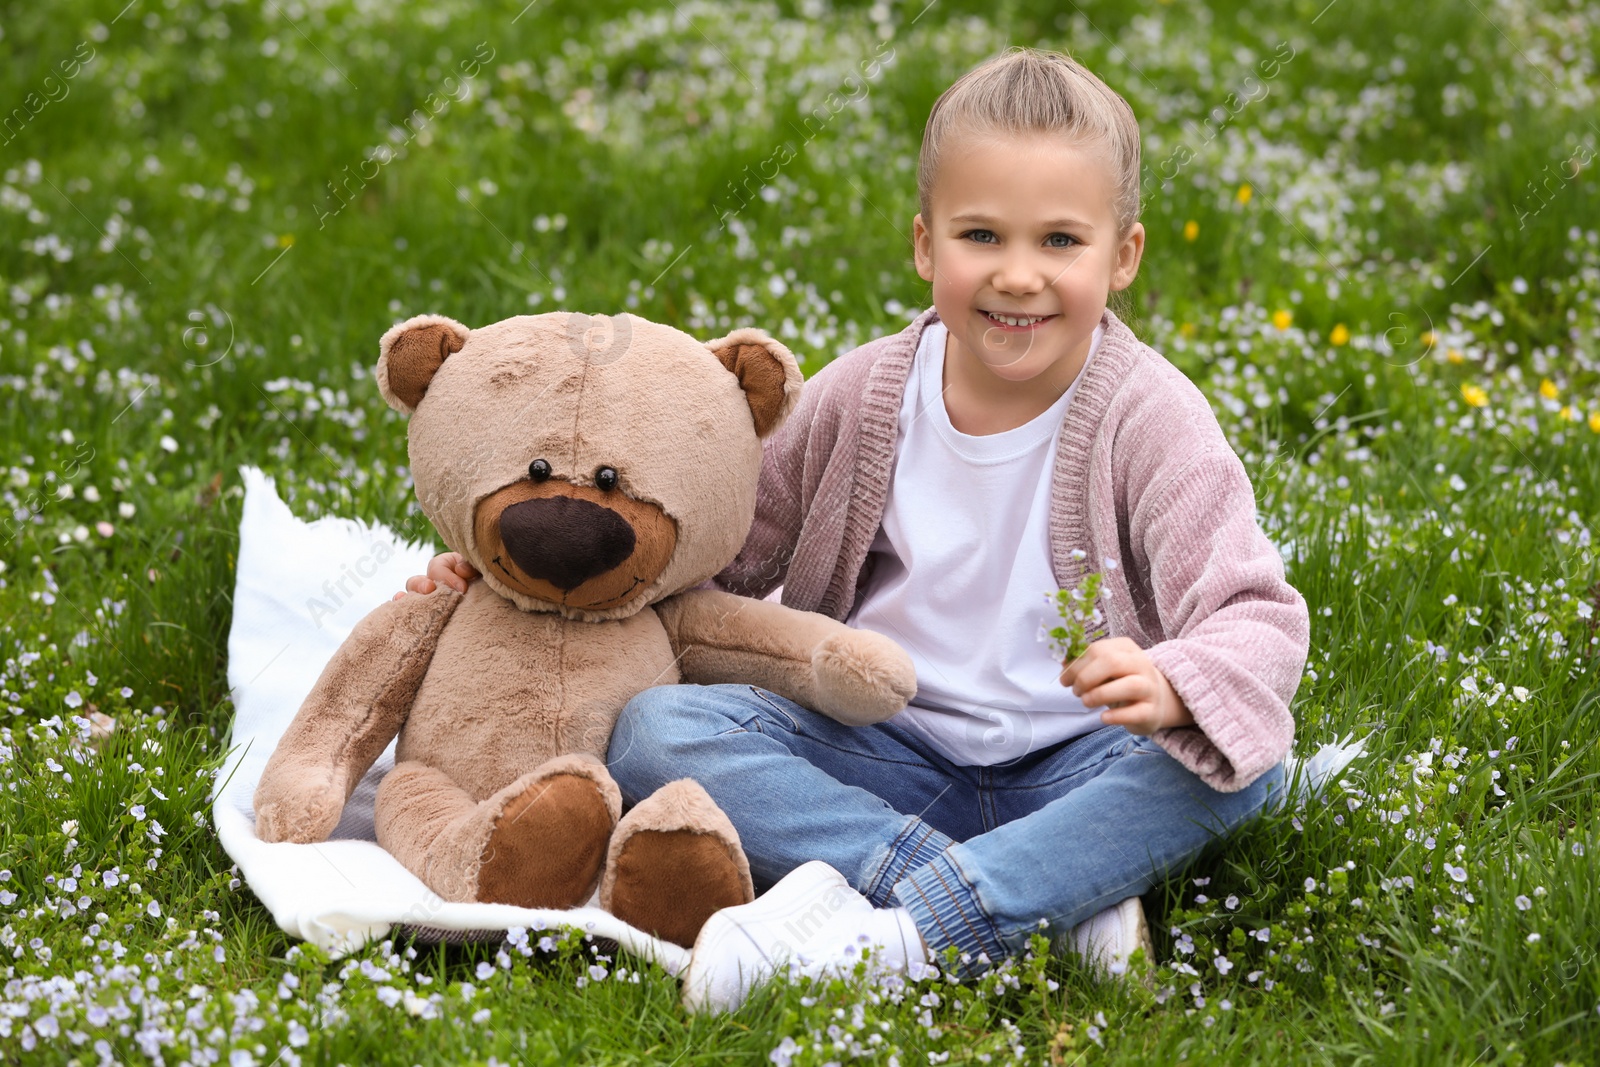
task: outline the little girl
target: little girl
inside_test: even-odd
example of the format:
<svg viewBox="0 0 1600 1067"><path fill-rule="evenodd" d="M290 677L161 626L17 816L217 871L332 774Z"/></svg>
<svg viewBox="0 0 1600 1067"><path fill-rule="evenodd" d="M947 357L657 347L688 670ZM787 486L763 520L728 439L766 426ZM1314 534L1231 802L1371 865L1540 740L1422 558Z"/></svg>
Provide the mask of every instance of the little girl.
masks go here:
<svg viewBox="0 0 1600 1067"><path fill-rule="evenodd" d="M1085 68L1061 54L1017 48L968 72L934 104L921 150L914 265L932 289L932 307L903 329L834 360L806 384L798 410L766 446L755 521L740 556L717 580L724 589L761 598L781 585L783 602L893 637L914 659L919 689L910 707L885 724L852 728L755 686L662 686L629 703L614 731L607 763L629 803L680 777L696 778L736 825L758 885L776 885L753 903L715 913L697 940L684 989L690 1007L736 1007L756 981L786 964L817 975L847 969L865 944L885 963L911 971L953 955L967 973L1021 951L1035 931L1072 932L1066 942L1103 970L1121 973L1134 947L1150 948L1139 895L1261 809L1281 781L1294 727L1288 708L1308 655L1309 613L1255 519L1253 488L1200 391L1106 307L1109 294L1132 284L1142 257L1139 130L1130 105ZM1051 591L1076 586L1090 569L1104 575L1099 604L1109 635L1063 669L1040 637ZM476 572L448 552L406 587L425 594L439 581L461 590Z"/></svg>

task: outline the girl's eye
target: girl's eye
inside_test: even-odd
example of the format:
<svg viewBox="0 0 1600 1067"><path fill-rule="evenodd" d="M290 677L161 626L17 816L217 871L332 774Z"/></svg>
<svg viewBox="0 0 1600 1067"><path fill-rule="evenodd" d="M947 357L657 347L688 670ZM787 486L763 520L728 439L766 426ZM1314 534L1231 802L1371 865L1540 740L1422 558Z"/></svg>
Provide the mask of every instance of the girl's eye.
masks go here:
<svg viewBox="0 0 1600 1067"><path fill-rule="evenodd" d="M1046 238L1047 246L1054 248L1067 248L1080 243L1078 240L1070 235L1062 233L1053 233Z"/></svg>
<svg viewBox="0 0 1600 1067"><path fill-rule="evenodd" d="M978 243L994 243L997 239L993 231L985 230L970 230L962 235L963 238L970 239Z"/></svg>

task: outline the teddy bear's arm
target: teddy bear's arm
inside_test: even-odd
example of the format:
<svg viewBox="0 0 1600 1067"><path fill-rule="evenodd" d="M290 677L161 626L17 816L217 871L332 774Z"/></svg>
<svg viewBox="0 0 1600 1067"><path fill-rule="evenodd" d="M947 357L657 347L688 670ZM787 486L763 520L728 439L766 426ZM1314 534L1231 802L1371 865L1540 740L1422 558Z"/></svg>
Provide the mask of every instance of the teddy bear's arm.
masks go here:
<svg viewBox="0 0 1600 1067"><path fill-rule="evenodd" d="M851 726L885 721L903 709L917 689L914 667L907 653L883 635L852 628L820 614L801 611L716 590L700 589L673 596L657 605L685 681L703 684L744 683L760 686Z"/></svg>
<svg viewBox="0 0 1600 1067"><path fill-rule="evenodd" d="M324 840L337 824L350 794L402 725L430 663L441 634L462 596L443 586L430 595L412 595L386 602L363 618L335 652L268 761L254 795L257 835L264 841L316 842Z"/></svg>

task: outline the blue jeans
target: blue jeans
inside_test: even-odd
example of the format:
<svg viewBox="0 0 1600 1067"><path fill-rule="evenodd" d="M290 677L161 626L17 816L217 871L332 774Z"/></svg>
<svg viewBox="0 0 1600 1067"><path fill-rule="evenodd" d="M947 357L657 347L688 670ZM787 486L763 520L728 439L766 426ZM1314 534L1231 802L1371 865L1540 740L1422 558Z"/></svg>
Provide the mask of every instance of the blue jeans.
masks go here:
<svg viewBox="0 0 1600 1067"><path fill-rule="evenodd" d="M636 803L669 781L687 776L698 781L726 813L740 835L758 889L770 885L807 860L825 860L879 907L905 906L934 955L953 945L975 968L1021 952L1045 919L1048 933L1061 938L1077 923L1128 897L1143 893L1198 854L1209 841L1254 817L1285 784L1282 763L1238 793L1216 792L1147 738L1110 725L997 767L955 765L893 722L852 728L762 689L746 685L676 685L649 689L627 704L613 732L607 764L627 803Z"/></svg>

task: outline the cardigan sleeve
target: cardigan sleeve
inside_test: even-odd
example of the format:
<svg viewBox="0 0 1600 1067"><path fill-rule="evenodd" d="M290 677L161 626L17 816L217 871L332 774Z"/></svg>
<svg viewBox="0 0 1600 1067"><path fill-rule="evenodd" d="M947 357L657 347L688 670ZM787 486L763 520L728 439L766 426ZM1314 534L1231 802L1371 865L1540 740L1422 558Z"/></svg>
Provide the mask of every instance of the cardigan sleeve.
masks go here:
<svg viewBox="0 0 1600 1067"><path fill-rule="evenodd" d="M1136 509L1132 529L1141 541L1164 639L1146 650L1194 716L1196 725L1158 730L1152 739L1214 789L1227 793L1242 790L1288 755L1295 729L1289 706L1299 684L1309 649L1309 615L1303 596L1286 580L1281 556L1256 523L1254 492L1240 459L1226 445L1201 450L1149 496L1149 508Z"/></svg>
<svg viewBox="0 0 1600 1067"><path fill-rule="evenodd" d="M750 530L737 557L712 580L714 586L728 592L761 599L782 583L792 561L804 517L802 505L802 480L806 462L805 452L822 390L818 385L808 382L797 405L777 432L763 443L762 462L757 489L755 513Z"/></svg>

